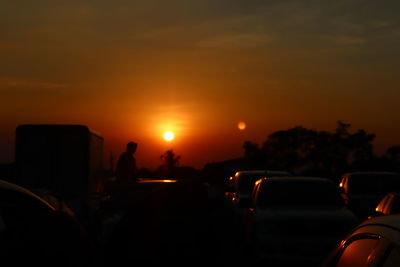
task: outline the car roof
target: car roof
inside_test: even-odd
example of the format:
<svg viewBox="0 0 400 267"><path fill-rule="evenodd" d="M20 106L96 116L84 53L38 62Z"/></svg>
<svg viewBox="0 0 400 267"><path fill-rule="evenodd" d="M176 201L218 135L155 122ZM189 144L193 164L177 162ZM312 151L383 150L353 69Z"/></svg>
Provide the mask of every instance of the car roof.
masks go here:
<svg viewBox="0 0 400 267"><path fill-rule="evenodd" d="M388 227L394 229L398 231L400 231L400 214L394 214L392 215L387 215L383 216L375 217L371 219L366 220L360 224L357 228L359 228L373 225L374 226L378 226L376 225Z"/></svg>
<svg viewBox="0 0 400 267"><path fill-rule="evenodd" d="M319 184L321 183L328 184L332 184L332 186L336 186L336 184L331 180L327 178L321 177L310 177L306 176L302 177L296 176L284 176L280 177L272 177L268 178L268 177L261 178L255 182L257 183L255 184L267 184L271 183L275 184L280 183L291 183L295 182Z"/></svg>
<svg viewBox="0 0 400 267"><path fill-rule="evenodd" d="M27 189L15 184L2 180L0 180L0 190L5 190L9 192L12 192L17 194L21 194L44 205L45 206L49 207L50 209L55 210L56 209L45 200L39 196Z"/></svg>
<svg viewBox="0 0 400 267"><path fill-rule="evenodd" d="M400 173L396 172L384 171L358 171L354 172L350 172L346 173L343 175L341 176L345 176L360 175L368 175L372 174L383 175L399 175Z"/></svg>
<svg viewBox="0 0 400 267"><path fill-rule="evenodd" d="M175 179L157 179L143 178L139 178L138 181L140 183L174 183L178 181Z"/></svg>
<svg viewBox="0 0 400 267"><path fill-rule="evenodd" d="M288 181L286 182L295 181L306 181L304 182L311 181L317 181L333 183L334 182L329 179L324 177L303 176L282 176L284 177L279 177L263 178L263 180L268 181L281 181L283 182Z"/></svg>
<svg viewBox="0 0 400 267"><path fill-rule="evenodd" d="M240 170L242 171L237 171L235 175L246 174L263 174L261 175L268 174L276 174L289 175L290 173L286 171L278 170Z"/></svg>

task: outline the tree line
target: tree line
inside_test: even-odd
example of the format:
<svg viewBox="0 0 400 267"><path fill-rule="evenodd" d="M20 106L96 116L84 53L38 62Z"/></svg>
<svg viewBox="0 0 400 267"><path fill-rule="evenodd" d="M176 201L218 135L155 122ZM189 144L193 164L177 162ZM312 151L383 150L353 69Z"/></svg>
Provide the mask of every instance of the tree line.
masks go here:
<svg viewBox="0 0 400 267"><path fill-rule="evenodd" d="M381 156L376 155L373 150L373 142L376 136L362 129L352 132L350 129L352 125L338 120L336 129L332 132L324 131L320 131L299 126L286 130L277 131L269 135L261 146L250 141L246 141L243 145L244 153L244 157L250 164L254 168L265 168L286 170L296 174L304 174L330 176L336 176L349 171L374 170L386 170L399 171L400 150L400 146L396 145L391 147Z"/></svg>
<svg viewBox="0 0 400 267"><path fill-rule="evenodd" d="M351 124L340 121L337 122L335 131L321 131L298 126L285 130L280 130L269 134L264 142L260 145L251 141L244 142L242 146L244 153L241 158L229 159L219 162L208 163L202 170L197 170L191 167L181 167L179 163L181 156L176 155L173 150L169 150L159 157L163 162L154 172L144 169L143 175L162 177L186 178L202 176L211 179L224 179L241 169L260 169L285 170L298 175L323 176L337 178L343 173L353 171L372 171L376 170L393 171L400 171L400 145L390 146L382 156L374 153L373 145L376 135L363 129L351 131Z"/></svg>

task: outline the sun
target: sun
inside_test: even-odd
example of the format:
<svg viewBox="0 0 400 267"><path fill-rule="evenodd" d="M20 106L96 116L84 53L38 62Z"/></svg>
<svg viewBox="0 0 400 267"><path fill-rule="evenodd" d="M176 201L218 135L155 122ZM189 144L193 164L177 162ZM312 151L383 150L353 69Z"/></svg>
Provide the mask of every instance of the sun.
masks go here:
<svg viewBox="0 0 400 267"><path fill-rule="evenodd" d="M174 133L170 131L168 131L164 133L164 140L168 142L171 142L175 137Z"/></svg>

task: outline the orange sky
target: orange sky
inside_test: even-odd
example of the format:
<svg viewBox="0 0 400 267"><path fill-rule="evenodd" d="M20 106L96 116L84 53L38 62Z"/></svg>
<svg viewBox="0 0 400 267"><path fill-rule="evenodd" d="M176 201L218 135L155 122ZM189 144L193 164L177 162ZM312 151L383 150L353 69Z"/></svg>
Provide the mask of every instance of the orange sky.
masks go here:
<svg viewBox="0 0 400 267"><path fill-rule="evenodd" d="M399 68L400 50L399 3L395 1L333 1L251 1L205 0L200 2L171 0L125 1L42 1L38 3L7 1L2 2L0 35L0 163L13 161L14 131L17 125L27 123L63 123L84 124L101 133L105 139L105 154L113 152L115 156L122 152L127 141L134 140L140 144L137 154L139 167L156 167L159 163L159 157L167 148L182 156L181 164L201 167L207 162L223 160L241 156L243 142L249 140L261 144L271 132L300 125L317 130L334 130L336 121L340 120L353 124L353 131L361 128L377 135L375 146L382 151L387 146L400 144ZM175 131L176 139L169 144L162 140L165 129ZM243 119L247 124L246 131L238 131L236 124Z"/></svg>

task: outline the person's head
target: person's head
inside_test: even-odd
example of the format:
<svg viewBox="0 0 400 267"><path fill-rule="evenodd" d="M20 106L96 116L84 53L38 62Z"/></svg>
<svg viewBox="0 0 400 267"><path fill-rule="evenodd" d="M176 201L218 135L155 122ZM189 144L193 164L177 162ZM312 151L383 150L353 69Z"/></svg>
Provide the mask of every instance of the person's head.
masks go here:
<svg viewBox="0 0 400 267"><path fill-rule="evenodd" d="M127 152L132 154L136 152L137 146L138 146L137 143L133 142L129 142L126 146L126 150Z"/></svg>

